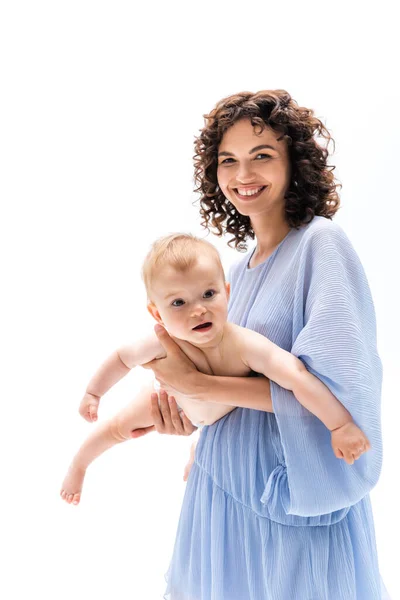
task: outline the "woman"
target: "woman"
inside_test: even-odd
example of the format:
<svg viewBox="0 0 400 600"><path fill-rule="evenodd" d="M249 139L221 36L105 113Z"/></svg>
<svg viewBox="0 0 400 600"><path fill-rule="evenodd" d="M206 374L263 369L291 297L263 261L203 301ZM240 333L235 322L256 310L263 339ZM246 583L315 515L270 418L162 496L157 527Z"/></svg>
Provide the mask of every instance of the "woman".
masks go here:
<svg viewBox="0 0 400 600"><path fill-rule="evenodd" d="M216 230L218 235L229 233L236 248L245 250L247 239L256 239L258 245L230 271L232 289L229 320L258 331L303 360L309 370L322 380L349 411L370 440L372 449L351 466L331 454L329 431L287 391L263 378L228 378L199 374L164 331L160 337L169 357L149 364L165 389L240 407L202 432L187 485L174 552L169 571L166 598L177 600L379 600L387 597L380 580L369 493L378 480L382 455L380 424L381 365L376 348L375 315L366 277L358 258L343 231L331 221L340 204L331 167L327 166L328 151L318 143L317 137L331 141L328 131L309 109L299 107L287 92L279 90L239 94L222 100L206 118L206 124L196 143L196 172L203 224ZM166 423L170 418L166 403L162 403ZM157 405L153 402L154 418L161 420Z"/></svg>

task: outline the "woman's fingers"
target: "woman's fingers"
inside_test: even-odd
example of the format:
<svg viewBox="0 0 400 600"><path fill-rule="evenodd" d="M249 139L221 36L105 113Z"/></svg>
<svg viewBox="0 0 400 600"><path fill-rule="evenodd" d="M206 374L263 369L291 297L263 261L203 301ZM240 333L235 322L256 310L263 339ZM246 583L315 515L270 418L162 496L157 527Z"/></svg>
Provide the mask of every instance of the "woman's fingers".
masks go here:
<svg viewBox="0 0 400 600"><path fill-rule="evenodd" d="M183 424L184 434L185 435L190 435L195 431L197 430L197 427L193 425L193 424L188 418L184 412L183 411L179 414Z"/></svg>
<svg viewBox="0 0 400 600"><path fill-rule="evenodd" d="M158 323L154 328L156 334L167 355L179 354L182 355L183 353L179 346L174 341L170 336L165 328ZM164 359L153 359L152 361L142 364L141 367L147 369L151 369L156 373L157 368L160 364L160 360L166 360Z"/></svg>
<svg viewBox="0 0 400 600"><path fill-rule="evenodd" d="M159 324L154 325L154 330L161 344L164 348L167 353L168 354L172 353L177 350L180 352L181 351L179 347L170 336L165 328Z"/></svg>
<svg viewBox="0 0 400 600"><path fill-rule="evenodd" d="M185 435L184 425L183 425L176 401L174 397L170 395L169 400L169 406L171 417L172 425L177 435Z"/></svg>
<svg viewBox="0 0 400 600"><path fill-rule="evenodd" d="M151 430L155 429L158 433L174 435L180 435L187 436L192 434L197 428L191 422L183 412L180 412L176 401L173 396L168 397L166 390L160 390L159 394L155 393L151 393L151 413L154 425ZM134 432L131 437L140 437L141 434L134 435Z"/></svg>
<svg viewBox="0 0 400 600"><path fill-rule="evenodd" d="M131 432L131 437L135 439L136 439L145 435L150 432L155 431L155 427L154 426L150 426L145 428L136 429Z"/></svg>
<svg viewBox="0 0 400 600"><path fill-rule="evenodd" d="M141 367L147 369L153 369L153 368L156 364L158 359L155 359L151 361L143 364L142 363Z"/></svg>
<svg viewBox="0 0 400 600"><path fill-rule="evenodd" d="M151 393L151 414L155 429L159 433L165 433L164 428L164 424L163 417L160 410L159 402L159 398L157 393Z"/></svg>
<svg viewBox="0 0 400 600"><path fill-rule="evenodd" d="M163 422L164 424L164 433L172 434L175 433L173 426L171 415L170 408L168 401L168 396L165 390L160 390L159 395L159 404Z"/></svg>

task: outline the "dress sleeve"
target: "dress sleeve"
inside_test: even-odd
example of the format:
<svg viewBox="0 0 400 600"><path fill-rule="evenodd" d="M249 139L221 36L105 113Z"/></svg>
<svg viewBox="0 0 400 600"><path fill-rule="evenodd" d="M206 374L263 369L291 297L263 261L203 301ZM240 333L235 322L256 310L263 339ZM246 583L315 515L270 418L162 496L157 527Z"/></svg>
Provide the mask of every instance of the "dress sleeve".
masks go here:
<svg viewBox="0 0 400 600"><path fill-rule="evenodd" d="M331 434L325 426L296 400L292 393L271 382L272 401L283 449L282 462L270 476L261 501L272 509L278 496L286 514L310 517L341 511L360 501L375 485L379 477L382 459L380 404L382 369L376 346L376 328L374 308L366 276L357 255L343 231L332 223L332 227L315 230L305 245L295 287L292 353L301 359L309 371L319 378L350 412L355 422L369 438L372 448L351 465L335 457L331 445Z"/></svg>

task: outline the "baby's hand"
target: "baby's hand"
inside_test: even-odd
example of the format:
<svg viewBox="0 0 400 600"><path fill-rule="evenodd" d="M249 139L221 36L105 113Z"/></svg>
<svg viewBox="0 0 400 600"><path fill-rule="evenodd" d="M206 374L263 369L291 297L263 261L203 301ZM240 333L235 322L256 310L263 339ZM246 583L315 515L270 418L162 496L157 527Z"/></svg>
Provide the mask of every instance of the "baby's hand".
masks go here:
<svg viewBox="0 0 400 600"><path fill-rule="evenodd" d="M86 392L80 404L79 411L80 415L86 420L90 422L97 421L98 411L98 406L100 401L100 397Z"/></svg>
<svg viewBox="0 0 400 600"><path fill-rule="evenodd" d="M347 423L331 432L331 442L334 453L337 458L342 458L350 465L354 463L362 454L370 449L370 443L368 439L359 427L352 421Z"/></svg>

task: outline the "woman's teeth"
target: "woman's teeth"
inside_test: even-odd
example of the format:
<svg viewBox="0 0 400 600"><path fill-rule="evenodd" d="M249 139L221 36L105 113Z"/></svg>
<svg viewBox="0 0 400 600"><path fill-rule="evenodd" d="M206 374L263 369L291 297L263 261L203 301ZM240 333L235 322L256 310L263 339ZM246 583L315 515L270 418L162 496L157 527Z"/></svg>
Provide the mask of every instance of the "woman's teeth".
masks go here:
<svg viewBox="0 0 400 600"><path fill-rule="evenodd" d="M256 188L250 190L245 188L244 189L240 188L237 189L239 194L249 196L254 195L263 189L263 186Z"/></svg>

